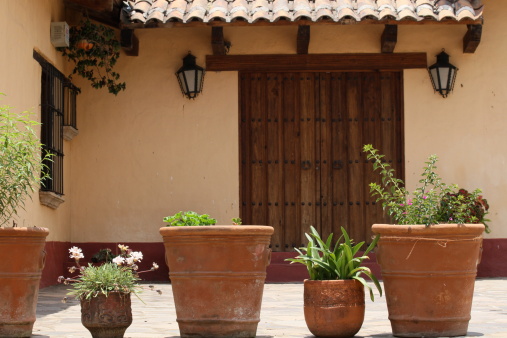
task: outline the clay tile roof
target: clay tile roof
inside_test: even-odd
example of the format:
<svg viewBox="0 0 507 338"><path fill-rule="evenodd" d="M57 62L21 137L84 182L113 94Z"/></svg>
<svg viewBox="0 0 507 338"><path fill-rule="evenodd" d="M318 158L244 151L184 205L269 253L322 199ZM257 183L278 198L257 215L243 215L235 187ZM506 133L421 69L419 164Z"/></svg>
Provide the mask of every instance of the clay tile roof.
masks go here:
<svg viewBox="0 0 507 338"><path fill-rule="evenodd" d="M482 18L483 6L481 0L125 0L122 18L124 24L163 24L173 22L187 23L192 21L207 22L219 20L223 22L244 21L250 23L261 21L274 22L278 20L295 21L303 19L314 21L329 20L336 22L370 20L393 20L397 21L410 20L416 21L429 20L437 21L450 20L476 20Z"/></svg>

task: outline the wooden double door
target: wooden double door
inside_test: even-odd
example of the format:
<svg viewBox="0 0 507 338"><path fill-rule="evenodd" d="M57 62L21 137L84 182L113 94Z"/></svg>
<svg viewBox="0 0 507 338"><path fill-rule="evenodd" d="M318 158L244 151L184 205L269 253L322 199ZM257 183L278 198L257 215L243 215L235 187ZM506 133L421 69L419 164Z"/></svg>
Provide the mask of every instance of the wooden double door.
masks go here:
<svg viewBox="0 0 507 338"><path fill-rule="evenodd" d="M330 233L341 234L340 227L344 227L356 242L364 240L370 243L372 235L370 230L371 224L388 221L380 204L370 197L368 183L379 180L362 150L363 145L371 143L386 156L386 160L401 176L403 172L403 133L402 72L248 73L243 71L239 76L240 106L240 194L241 216L244 224L272 225L276 230L272 238L272 250L277 251L290 251L307 243L304 233L313 225L324 237Z"/></svg>

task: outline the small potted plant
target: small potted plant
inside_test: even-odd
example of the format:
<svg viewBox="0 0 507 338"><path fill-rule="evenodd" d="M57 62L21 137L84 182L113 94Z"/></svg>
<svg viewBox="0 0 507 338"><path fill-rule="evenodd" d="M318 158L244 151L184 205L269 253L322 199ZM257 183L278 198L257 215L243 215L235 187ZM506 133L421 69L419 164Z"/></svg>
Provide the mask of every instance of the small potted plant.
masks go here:
<svg viewBox="0 0 507 338"><path fill-rule="evenodd" d="M304 310L305 320L311 333L318 337L352 337L359 331L364 320L365 306L364 286L370 290L370 299L374 300L373 290L362 276L368 277L374 284L382 296L382 289L377 279L368 268L361 265L365 259L369 259L368 254L375 246L379 238L378 235L363 253L359 255L360 250L364 242L354 244L343 227L341 229L342 235L333 246L333 234L330 234L326 241L322 240L316 229L311 225L311 233L306 235L308 242L307 247L295 248L299 255L294 258L286 259L292 263L301 263L307 267L310 278L304 281Z"/></svg>
<svg viewBox="0 0 507 338"><path fill-rule="evenodd" d="M70 273L79 272L79 276L66 278L61 275L58 279L59 283L72 284L73 288L69 293L81 301L81 322L90 332L94 338L122 337L132 322L131 299L131 294L137 295L141 290L139 274L159 269L155 262L149 270L138 271L138 265L143 258L142 252L133 251L126 246L119 244L120 252L118 256L111 255L111 250L106 250L102 264L95 265L81 266L79 262L84 256L81 249L77 247L69 248L70 258L74 258L76 265L68 269Z"/></svg>
<svg viewBox="0 0 507 338"><path fill-rule="evenodd" d="M164 241L166 260L168 267L181 337L255 337L260 316L261 304L267 265L269 265L271 252L269 248L270 238L274 229L268 226L215 225L216 220L205 214L201 215L191 211L177 213L177 214L163 218L168 225L159 229ZM240 223L240 219L235 219L235 223Z"/></svg>
<svg viewBox="0 0 507 338"><path fill-rule="evenodd" d="M31 335L34 322L41 274L45 260L45 240L49 233L48 228L34 227L17 227L13 219L18 214L18 210L24 208L26 198L32 195L48 177L47 168L44 163L50 161L51 155L46 153L41 154L41 145L35 129L41 124L32 120L30 112L14 113L11 107L2 105L0 109L0 257L5 258L0 261L0 275L8 278L2 278L0 290L0 337L27 337ZM13 227L6 225L12 221Z"/></svg>
<svg viewBox="0 0 507 338"><path fill-rule="evenodd" d="M435 155L430 156L424 167L419 187L412 194L407 191L403 181L395 177L395 172L372 145L365 145L363 150L367 153L367 158L380 173L382 184L370 183L371 194L381 201L384 208L397 224L373 224L372 232L381 235L377 251L377 259L381 267L391 326L395 336L410 337L460 336L466 335L470 318L475 278L482 248L482 233L489 230L484 224L489 207L486 200L481 197L479 188L471 193L454 185L444 184L435 171L437 160Z"/></svg>

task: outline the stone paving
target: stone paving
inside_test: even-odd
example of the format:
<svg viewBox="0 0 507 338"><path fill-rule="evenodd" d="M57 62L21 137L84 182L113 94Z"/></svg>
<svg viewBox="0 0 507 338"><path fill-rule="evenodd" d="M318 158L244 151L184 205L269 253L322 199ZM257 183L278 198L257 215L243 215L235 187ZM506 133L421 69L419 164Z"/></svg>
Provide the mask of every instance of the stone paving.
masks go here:
<svg viewBox="0 0 507 338"><path fill-rule="evenodd" d="M306 327L303 312L303 285L299 283L266 284L257 336L262 338L277 337L298 338L313 337ZM68 286L60 285L46 288L40 290L37 312L37 320L34 326L33 337L92 337L80 323L80 303L71 297L65 304L61 301L67 291ZM125 337L178 337L179 334L170 284L154 284L156 289L162 290L162 295L147 290L140 295L144 303L135 297L132 298L133 323L127 331ZM472 314L467 337L500 337L507 338L507 278L496 278L492 279L481 279L476 282ZM365 320L361 330L356 337L392 337L387 312L385 298L376 296L373 303L367 296Z"/></svg>

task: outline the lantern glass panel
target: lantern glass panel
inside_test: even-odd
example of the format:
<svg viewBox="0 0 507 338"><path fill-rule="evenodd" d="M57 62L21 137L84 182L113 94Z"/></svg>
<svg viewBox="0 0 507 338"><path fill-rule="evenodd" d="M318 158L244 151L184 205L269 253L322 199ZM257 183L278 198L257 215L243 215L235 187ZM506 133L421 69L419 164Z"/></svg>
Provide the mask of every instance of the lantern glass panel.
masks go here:
<svg viewBox="0 0 507 338"><path fill-rule="evenodd" d="M442 90L447 91L449 88L449 72L450 68L444 67L440 67L442 68L438 68L439 72L439 76Z"/></svg>
<svg viewBox="0 0 507 338"><path fill-rule="evenodd" d="M196 70L187 70L183 72L186 79L187 90L187 93L195 92L196 91L196 87L195 76Z"/></svg>

